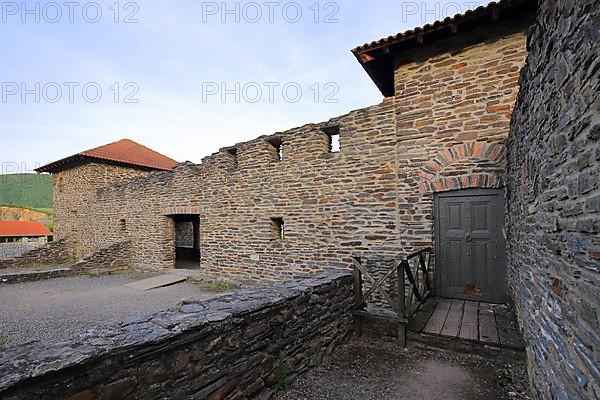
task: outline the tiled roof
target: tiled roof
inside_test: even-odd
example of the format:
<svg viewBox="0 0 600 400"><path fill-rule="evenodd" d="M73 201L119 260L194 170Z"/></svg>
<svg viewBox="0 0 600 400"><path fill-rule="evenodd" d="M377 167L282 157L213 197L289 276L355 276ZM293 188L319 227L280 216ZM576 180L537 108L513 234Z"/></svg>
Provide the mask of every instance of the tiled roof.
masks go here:
<svg viewBox="0 0 600 400"><path fill-rule="evenodd" d="M359 46L352 50L358 60L386 97L393 95L393 73L390 69L393 59L393 54L401 52L408 53L416 48L429 45L435 41L443 39L510 18L517 16L533 15L537 7L537 0L500 0L444 19L439 21L409 30Z"/></svg>
<svg viewBox="0 0 600 400"><path fill-rule="evenodd" d="M155 169L172 170L178 162L129 139L122 139L122 140L85 151L79 154L86 156L113 161L121 162L129 164L147 167Z"/></svg>
<svg viewBox="0 0 600 400"><path fill-rule="evenodd" d="M129 139L122 139L122 140L81 152L71 156L36 169L37 172L57 172L68 168L74 165L79 165L87 161L105 161L133 167L140 167L145 169L164 170L171 170L177 165L176 161L142 145Z"/></svg>
<svg viewBox="0 0 600 400"><path fill-rule="evenodd" d="M42 224L38 222L28 221L0 221L0 236L13 236L17 237L28 236L41 236L52 235L52 232L48 230L48 228Z"/></svg>

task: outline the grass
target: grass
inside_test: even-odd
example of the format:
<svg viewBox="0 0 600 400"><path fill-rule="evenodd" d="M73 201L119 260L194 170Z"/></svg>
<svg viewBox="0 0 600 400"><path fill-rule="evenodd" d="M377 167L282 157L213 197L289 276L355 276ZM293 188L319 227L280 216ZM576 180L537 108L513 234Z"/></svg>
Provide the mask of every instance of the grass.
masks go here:
<svg viewBox="0 0 600 400"><path fill-rule="evenodd" d="M277 373L277 380L274 386L276 393L287 389L288 385L288 381L287 358L287 353L283 351L278 352L276 375Z"/></svg>
<svg viewBox="0 0 600 400"><path fill-rule="evenodd" d="M10 342L10 339L8 337L4 336L0 336L0 348L5 347L7 347Z"/></svg>
<svg viewBox="0 0 600 400"><path fill-rule="evenodd" d="M53 208L32 208L32 210L41 212L50 216L53 216L54 212L53 213ZM22 208L26 208L28 207L24 207Z"/></svg>
<svg viewBox="0 0 600 400"><path fill-rule="evenodd" d="M194 279L189 279L190 283L197 285L205 289L217 292L223 292L231 290L231 286L229 282L220 280L213 280L209 281Z"/></svg>
<svg viewBox="0 0 600 400"><path fill-rule="evenodd" d="M52 184L50 175L26 174L5 174L0 176L0 204L35 209L43 209L47 210L52 208Z"/></svg>
<svg viewBox="0 0 600 400"><path fill-rule="evenodd" d="M228 282L224 281L216 280L215 281L211 281L209 284L210 288L217 291L225 291L230 290L230 286Z"/></svg>
<svg viewBox="0 0 600 400"><path fill-rule="evenodd" d="M41 264L34 264L32 265L32 269L39 270L53 269L59 266L61 264L57 263L43 264L39 263Z"/></svg>

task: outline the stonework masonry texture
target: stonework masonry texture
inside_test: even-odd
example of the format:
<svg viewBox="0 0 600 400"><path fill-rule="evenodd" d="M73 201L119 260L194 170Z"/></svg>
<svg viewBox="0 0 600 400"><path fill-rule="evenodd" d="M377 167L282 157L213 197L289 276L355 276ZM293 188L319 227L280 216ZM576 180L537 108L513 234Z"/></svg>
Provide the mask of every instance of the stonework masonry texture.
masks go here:
<svg viewBox="0 0 600 400"><path fill-rule="evenodd" d="M464 38L441 41L426 53L415 57L413 61L398 59L402 63L395 71L395 106L397 135L398 213L398 231L401 247L416 249L433 244L433 193L466 188L495 188L504 186L506 162L506 144L512 108L518 92L518 76L526 56L525 42L527 25L515 21L509 27L481 29L478 34L501 38L491 41L473 43L473 37L468 35Z"/></svg>
<svg viewBox="0 0 600 400"><path fill-rule="evenodd" d="M434 246L434 193L469 188L506 188L508 279L511 293L528 345L532 385L536 399L561 399L600 398L599 255L599 133L600 7L597 0L548 0L542 2L535 26L530 30L531 20L519 17L417 48L394 60L395 95L375 105L324 121L240 143L203 159L201 164L181 163L172 171L148 171L91 162L54 174L56 254L82 259L100 251L102 264L109 261L108 249L119 249L121 262L145 271L174 268L177 214L199 215L201 270L209 278L249 282L272 282L308 276L328 270L349 270L353 255L399 258L424 247ZM111 377L112 385L83 390L80 398L110 397L111 390L148 390L178 377L167 377L149 355L129 362L119 359L128 375ZM259 361L248 353L243 366L262 365L209 387L190 382L184 389L206 394L219 388L267 388L275 352L268 350ZM119 343L128 343L128 330L149 329L143 340L133 332L132 343L151 341L154 334L168 341L173 332L168 326L164 332L147 321L123 326ZM202 346L169 358L178 372L192 359L207 356L200 350L212 342L202 342ZM339 131L341 151L330 152L330 133ZM344 311L332 306L318 309L326 320ZM280 237L277 224L284 221L284 238ZM336 338L346 330L332 326ZM283 145L282 160L274 143ZM267 316L275 325L280 317ZM113 339L97 338L100 344ZM212 314L201 317L211 322ZM32 395L40 386L31 387Z"/></svg>
<svg viewBox="0 0 600 400"><path fill-rule="evenodd" d="M522 73L521 88L513 116L509 145L507 217L508 237L508 267L511 292L528 345L530 372L535 397L539 399L600 399L600 221L598 215L600 211L600 98L600 7L597 1L542 1L537 24L530 34L528 61Z"/></svg>
<svg viewBox="0 0 600 400"><path fill-rule="evenodd" d="M182 163L172 172L147 172L95 164L79 166L54 175L57 238L69 238L79 256L83 256L124 239L132 240L133 266L142 269L165 269L174 267L176 231L173 214L197 213L200 217L201 270L208 277L241 281L277 281L305 276L326 270L350 268L352 255L374 253L390 256L404 256L417 249L433 245L433 192L464 188L504 186L506 146L511 109L518 91L518 73L525 60L525 26L519 22L507 28L483 28L457 43L443 41L433 55L416 51L415 60L399 60L396 70L396 97L388 97L380 104L354 111L321 123L308 125L235 145L203 159L201 164ZM328 132L330 127L339 127L341 151L330 153ZM285 239L278 238L273 229L273 218L284 219ZM272 142L283 142L283 159L278 161L278 151ZM482 43L481 36L490 39Z"/></svg>
<svg viewBox="0 0 600 400"><path fill-rule="evenodd" d="M102 227L94 220L95 200L95 193L97 188L113 185L136 177L148 175L148 171L125 167L96 163L90 163L53 174L54 235L55 239L63 239L67 241L74 257L80 258L110 244L106 241L97 242L89 240L96 230L102 231Z"/></svg>
<svg viewBox="0 0 600 400"><path fill-rule="evenodd" d="M29 268L39 266L58 265L67 264L74 261L73 250L73 246L68 245L64 239L59 239L37 248L17 257L0 261L0 273L3 269L12 268Z"/></svg>
<svg viewBox="0 0 600 400"><path fill-rule="evenodd" d="M185 302L178 307L146 317L128 320L117 327L100 330L94 329L52 348L34 342L0 353L0 397L4 400L63 400L174 399L232 399L267 398L278 388L282 388L299 374L320 364L346 338L352 327L352 279L349 273L329 274L247 290L201 302Z"/></svg>

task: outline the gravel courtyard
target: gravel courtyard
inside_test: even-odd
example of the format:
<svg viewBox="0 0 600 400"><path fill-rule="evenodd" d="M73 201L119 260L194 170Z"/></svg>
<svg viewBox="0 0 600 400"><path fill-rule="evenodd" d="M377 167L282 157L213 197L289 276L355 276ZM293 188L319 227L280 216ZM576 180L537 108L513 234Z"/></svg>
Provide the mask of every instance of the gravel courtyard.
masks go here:
<svg viewBox="0 0 600 400"><path fill-rule="evenodd" d="M141 274L118 274L109 276L61 278L16 284L4 285L0 286L0 347L10 346L35 340L46 341L58 341L67 339L72 335L83 331L89 328L112 325L133 316L138 316L163 310L175 305L182 299L187 297L202 298L214 297L216 292L210 292L195 284L187 282L147 291L139 291L123 286L123 284L149 277Z"/></svg>
<svg viewBox="0 0 600 400"><path fill-rule="evenodd" d="M393 343L363 339L352 338L349 342L336 349L330 360L316 369L302 376L288 388L275 396L275 400L479 400L483 399L498 400L529 399L528 382L525 360L501 356L483 356L456 352L410 343L407 349L402 349Z"/></svg>

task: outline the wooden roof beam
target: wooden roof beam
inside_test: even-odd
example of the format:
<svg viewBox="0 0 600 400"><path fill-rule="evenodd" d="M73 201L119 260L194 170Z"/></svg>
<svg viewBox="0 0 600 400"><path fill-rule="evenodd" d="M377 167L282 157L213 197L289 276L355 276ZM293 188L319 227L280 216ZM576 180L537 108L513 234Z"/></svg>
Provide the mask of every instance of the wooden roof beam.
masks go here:
<svg viewBox="0 0 600 400"><path fill-rule="evenodd" d="M360 53L360 55L362 62L366 63L375 60L375 57L366 52L362 53Z"/></svg>

